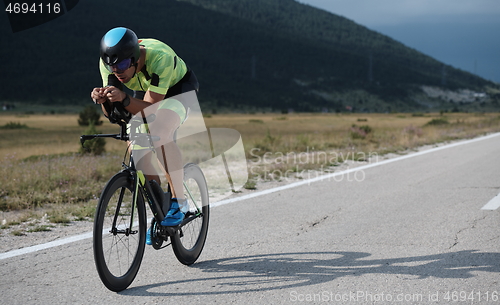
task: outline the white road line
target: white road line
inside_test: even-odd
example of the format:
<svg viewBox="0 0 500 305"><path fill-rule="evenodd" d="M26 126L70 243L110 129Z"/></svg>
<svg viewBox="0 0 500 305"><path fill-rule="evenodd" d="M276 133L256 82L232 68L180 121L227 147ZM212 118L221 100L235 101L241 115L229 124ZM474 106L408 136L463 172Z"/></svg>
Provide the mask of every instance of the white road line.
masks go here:
<svg viewBox="0 0 500 305"><path fill-rule="evenodd" d="M500 133L496 133L487 136L459 142L414 153L394 158L357 167L343 171L324 175L309 179L304 180L279 187L258 192L230 199L224 200L211 204L209 206L214 207L232 203L273 193L303 185L310 184L319 181L330 180L333 178L354 172L361 171L366 169L391 163L427 154L446 149L480 141L500 136Z"/></svg>
<svg viewBox="0 0 500 305"><path fill-rule="evenodd" d="M28 247L10 251L4 253L0 253L0 260L1 260L17 256L34 252L50 248L55 247L82 240L90 238L94 235L91 231L83 234L57 240L43 244Z"/></svg>
<svg viewBox="0 0 500 305"><path fill-rule="evenodd" d="M487 203L486 205L482 207L482 210L495 210L499 208L500 206L500 194L499 194L496 196Z"/></svg>
<svg viewBox="0 0 500 305"><path fill-rule="evenodd" d="M78 235L69 237L38 245L27 247L3 253L0 253L0 260L21 255L30 253L42 250L75 242L87 239L93 237L93 232L89 232ZM109 232L111 227L103 229L103 233ZM134 222L133 227L138 226L138 222ZM121 229L120 227L117 228Z"/></svg>
<svg viewBox="0 0 500 305"><path fill-rule="evenodd" d="M330 179L340 176L374 167L396 162L442 150L485 140L500 136L500 133L496 133L469 140L457 142L455 143L419 152L406 155L399 157L365 165L339 172L320 176L271 189L266 190L230 199L224 200L211 204L211 208L220 206L245 200L265 195L300 186ZM62 245L90 238L93 236L92 232L88 232L83 234L58 240L43 244L24 248L3 253L0 253L0 260L34 252ZM482 208L483 209L494 210L500 206L500 196L496 196L493 200ZM497 198L494 204L489 204ZM497 206L493 209L492 209L493 205Z"/></svg>

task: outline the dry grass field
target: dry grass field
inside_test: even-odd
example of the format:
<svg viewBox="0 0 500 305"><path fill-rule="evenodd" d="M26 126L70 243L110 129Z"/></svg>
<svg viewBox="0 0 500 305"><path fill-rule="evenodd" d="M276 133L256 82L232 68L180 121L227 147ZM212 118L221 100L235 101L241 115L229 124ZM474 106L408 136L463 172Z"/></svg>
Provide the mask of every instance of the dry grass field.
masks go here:
<svg viewBox="0 0 500 305"><path fill-rule="evenodd" d="M48 155L59 154L78 151L80 146L79 142L79 138L84 132L86 128L78 125L78 115L0 115L0 160L8 156L18 159L26 158L35 155ZM105 122L102 126L98 126L98 130L104 133L109 133L116 132L117 127ZM2 126L12 123L25 127L23 128L3 129ZM116 143L110 143L106 145L112 150L117 148Z"/></svg>
<svg viewBox="0 0 500 305"><path fill-rule="evenodd" d="M414 148L418 146L463 138L469 138L490 132L498 131L500 127L500 115L496 113L482 114L451 113L443 115L435 114L298 114L278 115L274 114L252 115L220 115L207 118L206 122L209 127L223 127L236 129L242 134L248 157L257 154L262 154L268 151L285 153L310 150L321 151L340 150L369 151L382 153L393 152Z"/></svg>
<svg viewBox="0 0 500 305"><path fill-rule="evenodd" d="M284 115L272 114L238 114L212 115L204 119L208 127L229 128L237 129L241 134L248 156L269 151L276 152L285 152L312 150L349 149L385 152L402 150L428 144L462 138L469 138L485 133L497 131L500 125L500 114L494 113L481 114L449 113L444 115L436 114L297 114ZM79 137L87 129L77 125L78 115L0 115L0 161L8 156L20 159L35 155L51 155L79 151ZM105 121L103 125L96 127L101 133L113 133L118 131L117 126ZM110 139L106 145L108 151L114 152L123 150L123 143ZM10 123L23 125L27 128L9 129L1 128ZM369 126L369 132L363 131L363 126ZM435 125L428 125L434 119Z"/></svg>
<svg viewBox="0 0 500 305"><path fill-rule="evenodd" d="M236 129L241 133L251 171L251 179L266 179L271 168L286 171L292 168L296 170L338 165L347 159L362 160L371 154L381 155L392 152L401 152L424 145L474 137L488 133L500 131L500 115L496 113L475 114L471 113L420 114L317 114L296 113L292 114L224 114L208 116L205 120L207 127L228 128ZM125 150L125 144L115 140L107 140L106 153L100 156L79 155L79 137L87 129L77 125L78 115L18 115L2 113L0 117L0 219L4 228L20 220L12 220L12 211L23 211L21 218L42 217L45 213L54 222L65 222L75 219L87 219L93 215L96 199L105 183L120 167L121 159ZM119 127L106 121L96 129L103 133L116 133ZM308 158L308 162L286 161L298 154L321 155L323 159Z"/></svg>

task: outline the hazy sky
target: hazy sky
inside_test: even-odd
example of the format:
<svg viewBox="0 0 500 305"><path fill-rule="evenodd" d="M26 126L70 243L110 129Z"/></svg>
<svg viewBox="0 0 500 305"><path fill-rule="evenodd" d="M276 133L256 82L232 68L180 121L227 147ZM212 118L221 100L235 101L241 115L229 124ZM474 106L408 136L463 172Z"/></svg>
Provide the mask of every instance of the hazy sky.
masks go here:
<svg viewBox="0 0 500 305"><path fill-rule="evenodd" d="M409 46L452 66L477 74L487 79L500 82L500 0L297 0L300 2L324 9L338 15L343 16L369 28L391 37Z"/></svg>
<svg viewBox="0 0 500 305"><path fill-rule="evenodd" d="M437 22L461 19L465 22L479 22L492 21L497 23L500 16L500 1L496 0L299 0L299 2L306 3L346 17L366 26L393 25L417 22Z"/></svg>

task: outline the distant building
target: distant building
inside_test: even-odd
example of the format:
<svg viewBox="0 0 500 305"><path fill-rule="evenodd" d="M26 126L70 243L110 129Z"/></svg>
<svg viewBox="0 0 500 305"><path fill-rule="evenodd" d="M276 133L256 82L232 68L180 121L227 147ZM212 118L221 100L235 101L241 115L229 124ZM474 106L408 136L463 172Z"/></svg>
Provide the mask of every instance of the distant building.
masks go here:
<svg viewBox="0 0 500 305"><path fill-rule="evenodd" d="M4 103L2 107L3 111L6 111L11 110L15 108L15 106L11 104Z"/></svg>

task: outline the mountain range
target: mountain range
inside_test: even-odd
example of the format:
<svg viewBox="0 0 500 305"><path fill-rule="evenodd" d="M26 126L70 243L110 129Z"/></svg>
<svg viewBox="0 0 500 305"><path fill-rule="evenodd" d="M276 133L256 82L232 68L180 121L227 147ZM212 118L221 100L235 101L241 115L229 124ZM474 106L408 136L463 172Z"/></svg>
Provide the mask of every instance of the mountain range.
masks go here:
<svg viewBox="0 0 500 305"><path fill-rule="evenodd" d="M111 28L121 26L132 28L141 38L156 38L169 44L188 64L195 72L200 82L199 100L205 112L239 111L364 111L369 112L459 110L476 111L498 109L500 98L498 85L465 71L453 68L396 41L345 18L292 0L173 0L157 1L121 0L87 0L81 2L67 14L43 25L13 34L6 20L0 22L2 66L2 101L51 104L88 104L91 88L101 85L98 67L100 38Z"/></svg>

